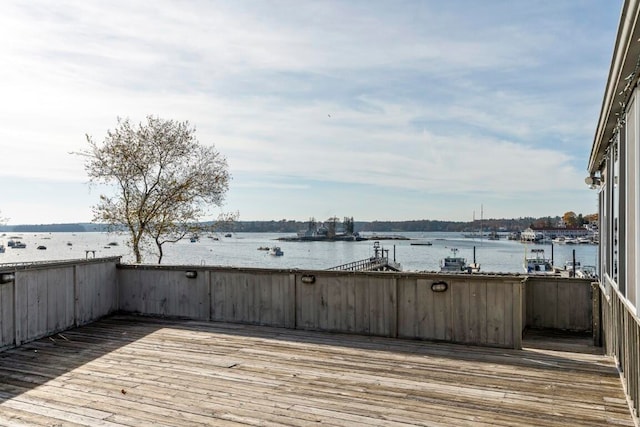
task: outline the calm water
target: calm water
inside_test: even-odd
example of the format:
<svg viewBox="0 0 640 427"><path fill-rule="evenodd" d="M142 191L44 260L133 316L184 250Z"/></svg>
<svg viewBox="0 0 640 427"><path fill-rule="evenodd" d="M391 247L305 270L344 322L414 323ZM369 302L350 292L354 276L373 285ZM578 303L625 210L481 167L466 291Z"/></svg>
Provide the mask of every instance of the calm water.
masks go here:
<svg viewBox="0 0 640 427"><path fill-rule="evenodd" d="M218 240L203 236L196 244L186 240L173 244L166 244L163 264L212 265L247 267L323 269L373 256L373 241L349 242L279 242L277 238L292 235L273 233L235 233L230 239L217 234ZM476 261L480 263L482 272L523 272L522 262L526 251L534 247L545 249L545 256L551 257L552 245L526 245L519 242L504 240L493 241L462 238L462 233L403 233L409 240L380 240L381 247L389 250L389 257L401 263L404 271L438 271L440 259L451 254L451 248L458 248L458 256L466 257L468 262L473 262L473 247L476 252ZM6 246L9 239L15 236L28 245L25 249L6 248L6 252L0 255L0 264L73 259L84 259L89 251L95 251L96 257L122 256L124 262L133 262L133 256L127 244L125 235L102 233L8 233L0 238L0 242ZM576 259L584 265L597 265L597 245L553 245L554 264L560 266L572 258L572 251L576 250ZM279 245L284 252L284 256L276 257L257 249L261 247ZM431 242L433 246L413 246L409 243ZM155 263L155 257L147 257L144 262ZM35 249L41 245L46 246L46 250ZM117 242L118 246L110 246L109 242Z"/></svg>

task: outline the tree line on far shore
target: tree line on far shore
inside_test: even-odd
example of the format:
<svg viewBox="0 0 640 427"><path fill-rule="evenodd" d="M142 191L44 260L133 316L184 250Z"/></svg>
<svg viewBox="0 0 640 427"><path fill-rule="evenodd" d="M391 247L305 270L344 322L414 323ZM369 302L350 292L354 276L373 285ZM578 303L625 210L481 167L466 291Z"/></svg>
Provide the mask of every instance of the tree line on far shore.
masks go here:
<svg viewBox="0 0 640 427"><path fill-rule="evenodd" d="M361 232L464 232L477 231L481 228L487 231L501 231L510 232L521 231L529 227L555 227L560 222L561 216L540 218L528 217L509 219L487 219L464 222L435 220L377 221L354 221L354 231ZM216 231L223 232L251 232L294 233L308 228L308 221L281 219L283 220L243 221L234 221L218 225ZM5 232L106 232L110 228L106 225L91 223L76 223L74 224L43 224L0 226L0 231ZM575 216L580 223L573 224L569 223L568 226L581 226L590 220L594 220L593 215L584 215L580 214ZM206 222L200 225L205 226L212 225Z"/></svg>

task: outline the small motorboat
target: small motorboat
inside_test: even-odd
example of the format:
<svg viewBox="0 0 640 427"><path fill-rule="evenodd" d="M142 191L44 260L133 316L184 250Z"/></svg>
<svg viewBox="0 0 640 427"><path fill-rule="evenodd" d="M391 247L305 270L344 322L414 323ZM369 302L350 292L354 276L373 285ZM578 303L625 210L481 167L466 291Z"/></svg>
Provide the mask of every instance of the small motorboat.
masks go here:
<svg viewBox="0 0 640 427"><path fill-rule="evenodd" d="M283 256L284 254L280 247L276 246L273 247L269 249L269 254L275 256Z"/></svg>
<svg viewBox="0 0 640 427"><path fill-rule="evenodd" d="M524 264L523 264L525 273L538 275L539 274L554 274L554 270L552 266L551 259L545 257L544 249L531 249L529 257L525 255Z"/></svg>
<svg viewBox="0 0 640 427"><path fill-rule="evenodd" d="M452 256L448 256L441 260L440 265L440 272L468 272L468 268L466 259L462 257L457 256L458 248L451 248Z"/></svg>

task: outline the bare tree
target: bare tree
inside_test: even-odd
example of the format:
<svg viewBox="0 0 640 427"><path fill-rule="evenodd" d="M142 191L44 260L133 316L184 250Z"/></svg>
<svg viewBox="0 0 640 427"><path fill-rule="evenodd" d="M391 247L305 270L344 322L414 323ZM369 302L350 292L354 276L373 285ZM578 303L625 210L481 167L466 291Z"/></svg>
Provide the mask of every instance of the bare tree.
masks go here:
<svg viewBox="0 0 640 427"><path fill-rule="evenodd" d="M221 206L228 188L230 177L226 160L214 147L201 145L195 137L195 128L188 123L147 116L147 122L133 126L128 119L118 119L116 130L109 130L103 142L99 144L88 135L89 150L78 153L87 157L85 168L91 182L115 186L114 195L100 195L100 201L94 208L94 220L116 227L124 225L130 233L130 242L137 263L142 263L142 250L146 240L152 240L158 249L159 263L162 259L162 244L181 238L195 227L201 217L208 214L214 206Z"/></svg>

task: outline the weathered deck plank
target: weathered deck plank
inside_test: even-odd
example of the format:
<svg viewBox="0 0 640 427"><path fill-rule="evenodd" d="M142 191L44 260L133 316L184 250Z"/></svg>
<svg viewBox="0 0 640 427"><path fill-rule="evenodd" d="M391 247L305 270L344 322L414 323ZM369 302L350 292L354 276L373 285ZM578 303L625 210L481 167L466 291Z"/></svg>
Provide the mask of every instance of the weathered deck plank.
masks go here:
<svg viewBox="0 0 640 427"><path fill-rule="evenodd" d="M634 425L612 360L598 354L559 351L539 345L521 351L339 334L321 333L244 325L117 316L0 353L0 424L33 425L231 425L307 425L320 422L333 426L370 425L390 426L411 425L447 426L518 425L554 426L569 425Z"/></svg>

